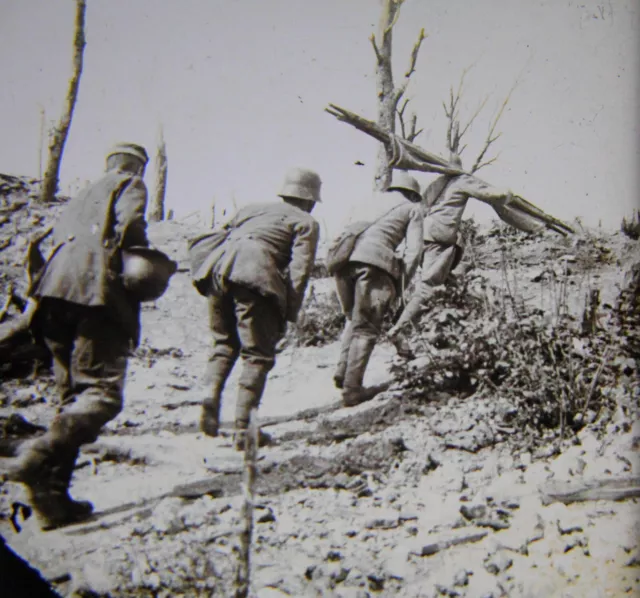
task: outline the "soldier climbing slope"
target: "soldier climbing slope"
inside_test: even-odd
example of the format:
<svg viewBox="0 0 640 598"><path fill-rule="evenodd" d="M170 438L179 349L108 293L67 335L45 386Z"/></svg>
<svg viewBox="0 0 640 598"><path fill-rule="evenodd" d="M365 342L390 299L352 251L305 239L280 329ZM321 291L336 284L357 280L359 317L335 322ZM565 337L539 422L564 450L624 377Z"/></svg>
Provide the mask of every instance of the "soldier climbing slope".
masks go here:
<svg viewBox="0 0 640 598"><path fill-rule="evenodd" d="M68 204L53 229L54 248L49 258L31 282L29 294L37 304L31 323L34 336L42 340L52 354L57 384L62 398L61 406L44 436L24 444L8 479L26 484L31 503L41 520L43 529L49 529L88 518L94 509L90 501L73 501L68 492L74 467L81 445L95 441L102 426L114 418L122 409L127 360L131 347L139 343L140 327L140 298L131 293L125 278L127 252L137 247L149 253L145 217L147 190L142 178L148 159L144 147L129 143L116 145L106 157L106 174L84 190ZM168 271L169 277L175 270L175 263L167 260L174 267Z"/></svg>
<svg viewBox="0 0 640 598"><path fill-rule="evenodd" d="M334 243L330 249L328 263L330 272L334 274L339 298L346 321L339 360L334 376L335 385L342 390L343 403L347 406L356 405L373 397L378 388L363 388L364 374L381 329L384 317L397 295L412 277L419 263L422 251L424 211L421 202L420 186L416 179L403 172L395 171L392 183L385 193L380 194L369 204L368 215L374 210L372 222L351 225ZM343 251L342 258L338 257L341 244L348 240L350 231L354 248ZM395 252L404 240L406 244L404 259L399 259ZM398 350L401 354L404 348L400 346Z"/></svg>
<svg viewBox="0 0 640 598"><path fill-rule="evenodd" d="M441 175L428 186L423 195L423 201L427 215L424 222L424 249L421 268L421 279L413 295L396 323L388 333L389 338L395 342L405 341L401 331L410 323L415 321L419 314L428 304L429 299L435 291L436 287L445 283L451 272L459 264L463 251L459 232L463 214L469 198L473 197L489 204L497 210L502 218L519 227L530 232L543 229L545 225L520 213L514 213L509 221L509 204L514 196L511 191L492 186L471 175L461 174L459 175ZM462 169L460 156L453 154L450 162L455 168Z"/></svg>
<svg viewBox="0 0 640 598"><path fill-rule="evenodd" d="M210 436L217 436L222 393L226 381L238 357L242 357L243 363L239 383L235 422L235 448L240 451L243 447L251 409L259 406L269 372L275 364L276 346L285 333L287 322L295 323L302 304L310 273L314 264L319 235L319 225L310 214L320 198L321 178L311 170L295 168L287 174L280 194L284 203L261 203L244 207L218 232L199 237L191 241L189 251L194 283L199 292L209 298L210 326L213 338L213 349L209 360L207 376L212 394L202 402L201 431ZM259 441L261 445L268 444L270 437L261 430Z"/></svg>

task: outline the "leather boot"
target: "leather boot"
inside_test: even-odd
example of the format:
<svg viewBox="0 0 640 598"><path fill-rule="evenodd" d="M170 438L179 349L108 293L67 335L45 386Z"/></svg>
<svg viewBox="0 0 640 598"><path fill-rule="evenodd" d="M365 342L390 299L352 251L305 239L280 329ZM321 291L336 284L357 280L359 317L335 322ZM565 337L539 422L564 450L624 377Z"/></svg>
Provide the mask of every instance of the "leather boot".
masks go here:
<svg viewBox="0 0 640 598"><path fill-rule="evenodd" d="M344 406L353 406L374 397L363 387L364 374L376 343L376 338L355 335L352 339L349 352L342 396Z"/></svg>
<svg viewBox="0 0 640 598"><path fill-rule="evenodd" d="M236 408L234 444L236 450L244 450L246 435L246 431L248 427L251 409L258 408L266 383L267 376L269 371L267 367L261 364L245 362L243 368L238 387L238 396ZM271 436L260 430L259 431L259 446L267 446L272 440Z"/></svg>
<svg viewBox="0 0 640 598"><path fill-rule="evenodd" d="M216 437L219 431L221 402L223 390L228 377L234 365L235 360L219 357L209 363L208 375L211 385L212 394L203 401L200 423L200 429L206 436Z"/></svg>
<svg viewBox="0 0 640 598"><path fill-rule="evenodd" d="M333 377L335 388L342 389L344 385L344 378L347 367L348 357L352 336L352 327L351 322L347 321L342 335L340 355L339 360Z"/></svg>
<svg viewBox="0 0 640 598"><path fill-rule="evenodd" d="M17 466L12 469L8 476L10 480L23 483L26 487L29 501L41 520L41 529L46 530L81 521L89 517L93 510L93 505L87 501L74 501L67 493L78 452L77 448L67 447L57 441L54 434L48 433L25 446L24 450L18 458Z"/></svg>

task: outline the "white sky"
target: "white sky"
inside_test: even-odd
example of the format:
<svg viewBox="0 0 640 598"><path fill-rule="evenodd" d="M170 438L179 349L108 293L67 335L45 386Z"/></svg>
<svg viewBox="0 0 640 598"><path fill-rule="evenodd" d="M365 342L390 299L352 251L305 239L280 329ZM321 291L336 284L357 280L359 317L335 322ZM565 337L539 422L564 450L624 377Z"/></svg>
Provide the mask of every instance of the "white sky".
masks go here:
<svg viewBox="0 0 640 598"><path fill-rule="evenodd" d="M78 101L61 171L61 188L66 192L102 174L106 149L116 140L139 142L154 156L159 122L163 122L169 157L168 205L179 217L209 207L214 197L222 207L274 199L286 168L299 165L316 169L323 179L323 205L315 212L329 234L336 233L351 205L371 191L377 142L322 111L329 101L376 119L374 57L368 37L377 27L380 3L373 0L89 0L87 14L85 61ZM395 76L398 82L408 63L409 52L422 26L427 33L408 92L425 132L417 143L444 155L446 124L441 104L465 67L475 64L468 76L462 114L470 114L486 93L492 96L469 136L465 165L475 158L493 113L519 74L522 80L502 121L498 163L480 172L485 180L511 188L553 215L570 221L579 215L585 223L613 228L640 203L639 97L639 0L536 0L406 0L394 33ZM41 105L48 119L59 119L71 69L72 34L75 6L73 0L0 0L0 172L37 176ZM155 172L151 164L145 179L152 190ZM492 211L482 206L472 212L486 218ZM428 184L432 176L418 173L421 184Z"/></svg>

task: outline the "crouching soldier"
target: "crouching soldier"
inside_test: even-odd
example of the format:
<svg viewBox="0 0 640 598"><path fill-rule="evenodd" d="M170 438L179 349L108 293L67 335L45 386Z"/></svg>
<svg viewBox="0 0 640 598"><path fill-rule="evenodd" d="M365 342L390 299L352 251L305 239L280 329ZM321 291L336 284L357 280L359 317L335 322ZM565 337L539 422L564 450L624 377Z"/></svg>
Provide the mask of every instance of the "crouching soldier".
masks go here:
<svg viewBox="0 0 640 598"><path fill-rule="evenodd" d="M427 307L430 298L438 286L443 285L460 262L463 252L459 231L468 200L472 197L489 204L500 213L506 208L513 197L511 191L495 187L471 175L443 175L435 179L425 190L423 201L427 215L424 222L424 249L421 268L421 279L413 295L396 323L388 333L389 338L394 342L407 343L402 333L405 328L417 319L422 310ZM454 154L450 162L456 167L462 169L460 157Z"/></svg>
<svg viewBox="0 0 640 598"><path fill-rule="evenodd" d="M203 403L200 428L208 436L217 436L220 418L221 396L227 379L238 357L242 357L243 363L238 388L234 442L237 450L243 449L251 410L259 406L269 372L275 364L276 346L285 333L287 322L295 323L302 304L310 273L314 264L319 235L319 225L310 214L320 198L321 178L311 170L296 168L287 174L280 196L284 202L253 204L242 209L223 227L223 231L212 235L214 249L207 255L203 253L197 238L189 247L194 283L198 290L209 297L210 325L213 338L213 348L208 367L207 377L212 394ZM269 444L270 437L260 430L259 445ZM209 240L204 235L204 247Z"/></svg>
<svg viewBox="0 0 640 598"><path fill-rule="evenodd" d="M334 384L342 390L343 403L347 406L352 406L372 398L377 388L367 389L363 387L364 374L382 327L384 317L396 298L398 292L412 277L419 263L422 251L424 214L421 202L420 186L416 179L403 172L395 171L393 181L386 193L376 195L367 212L374 215L373 221L364 224L357 234L354 245L343 266L334 272L338 295L346 321L339 360L334 376ZM396 257L396 250L404 240L406 246L403 260ZM397 347L400 353L403 347Z"/></svg>
<svg viewBox="0 0 640 598"><path fill-rule="evenodd" d="M32 506L41 518L43 529L49 529L90 517L93 507L89 501L73 501L68 492L80 446L95 441L101 428L121 411L127 360L131 347L138 344L140 303L127 291L121 275L124 250L134 246L148 247L145 216L147 191L142 178L148 158L144 147L132 144L120 144L113 148L106 158L106 174L83 191L68 204L53 229L53 252L32 282L29 294L38 303L31 324L35 338L41 339L52 354L55 376L62 400L61 405L48 430L44 435L24 445L8 478L26 484Z"/></svg>

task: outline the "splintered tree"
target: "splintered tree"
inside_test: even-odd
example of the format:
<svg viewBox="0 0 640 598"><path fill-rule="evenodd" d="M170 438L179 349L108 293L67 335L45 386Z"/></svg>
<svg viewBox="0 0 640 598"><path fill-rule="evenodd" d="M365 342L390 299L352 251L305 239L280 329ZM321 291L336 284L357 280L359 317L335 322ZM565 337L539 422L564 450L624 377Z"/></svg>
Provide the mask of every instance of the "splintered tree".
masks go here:
<svg viewBox="0 0 640 598"><path fill-rule="evenodd" d="M164 220L165 213L164 208L166 190L168 167L166 148L162 127L160 127L158 147L156 157L156 177L155 190L150 207L149 216L149 221L160 221Z"/></svg>
<svg viewBox="0 0 640 598"><path fill-rule="evenodd" d="M73 49L73 69L69 84L67 96L60 121L54 129L50 139L48 164L43 178L41 196L42 202L48 202L53 199L58 190L59 172L65 145L69 130L78 93L83 64L83 54L86 43L84 30L85 22L86 0L76 0L76 6L75 29Z"/></svg>
<svg viewBox="0 0 640 598"><path fill-rule="evenodd" d="M405 113L408 101L404 102L402 108L398 110L399 103L406 91L411 76L415 71L416 62L421 45L425 37L424 29L422 29L412 51L409 66L400 85L396 86L394 82L392 67L392 34L393 28L399 16L401 6L404 0L382 0L382 10L377 39L374 33L370 38L376 57L376 73L378 104L378 118L377 123L382 130L394 134L396 130L396 118L399 118L403 138L413 141L421 133L417 129L417 120L415 114L410 115L408 124L405 120ZM374 186L376 190L385 190L391 181L392 166L390 164L392 158L391 149L388 145L380 146L377 161Z"/></svg>

